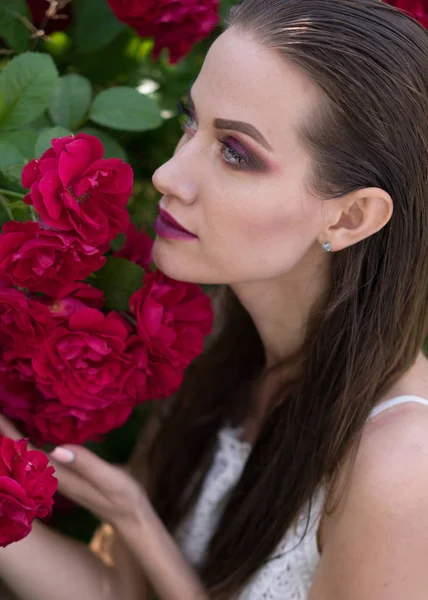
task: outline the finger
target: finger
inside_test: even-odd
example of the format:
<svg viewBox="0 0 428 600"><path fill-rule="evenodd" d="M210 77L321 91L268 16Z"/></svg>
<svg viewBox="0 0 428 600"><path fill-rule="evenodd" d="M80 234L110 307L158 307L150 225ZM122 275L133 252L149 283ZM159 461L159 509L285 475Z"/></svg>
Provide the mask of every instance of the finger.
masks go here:
<svg viewBox="0 0 428 600"><path fill-rule="evenodd" d="M116 467L99 457L94 453L82 446L67 444L56 448L49 456L61 463L67 465L68 470L72 471L79 474L85 479L95 482L101 479L105 479L106 476L113 475L116 471Z"/></svg>
<svg viewBox="0 0 428 600"><path fill-rule="evenodd" d="M50 460L51 463L55 470L54 476L58 479L58 491L72 500L82 505L82 499L90 494L90 491L92 487L90 483L82 478L79 474L73 472L67 467L60 463L58 463L54 460Z"/></svg>
<svg viewBox="0 0 428 600"><path fill-rule="evenodd" d="M105 501L105 496L109 481L114 480L114 477L110 471L115 469L110 464L99 458L95 454L83 447L71 445L56 448L49 456L58 474L58 490L63 494L77 503L91 511L99 517L97 510ZM74 460L70 462L70 452L74 454ZM62 461L68 462L59 462L58 457Z"/></svg>

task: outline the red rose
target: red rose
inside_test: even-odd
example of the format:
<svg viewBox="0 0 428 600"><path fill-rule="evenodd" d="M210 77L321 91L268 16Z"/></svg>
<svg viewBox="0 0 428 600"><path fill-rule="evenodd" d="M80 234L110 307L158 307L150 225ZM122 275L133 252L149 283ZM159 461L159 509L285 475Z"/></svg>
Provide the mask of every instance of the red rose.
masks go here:
<svg viewBox="0 0 428 600"><path fill-rule="evenodd" d="M103 308L105 300L103 292L93 287L89 284L80 282L77 282L61 289L61 290L56 299L59 300L68 297L73 297L83 302L87 306L92 308L101 309Z"/></svg>
<svg viewBox="0 0 428 600"><path fill-rule="evenodd" d="M197 284L175 281L158 271L145 275L142 288L133 294L130 300L130 308L136 319L137 332L148 353L147 375L148 389L157 389L155 396L147 396L153 398L169 394L178 388L182 380L183 372L193 359L202 352L204 337L212 330L213 314L210 300Z"/></svg>
<svg viewBox="0 0 428 600"><path fill-rule="evenodd" d="M426 0L385 0L386 3L391 5L408 13L415 19L419 21L424 27L428 28L428 6Z"/></svg>
<svg viewBox="0 0 428 600"><path fill-rule="evenodd" d="M53 495L57 488L57 479L53 476L54 468L48 465L48 458L43 452L27 449L27 440L14 441L0 435L0 546L4 547L13 542L23 539L31 530L32 521L37 517L44 518L50 514L53 506Z"/></svg>
<svg viewBox="0 0 428 600"><path fill-rule="evenodd" d="M90 440L96 441L100 436L124 424L131 414L134 404L130 402L111 403L107 409L87 410L72 406L67 406L57 401L51 401L36 405L33 423L34 428L33 439L60 445L64 443L82 444Z"/></svg>
<svg viewBox="0 0 428 600"><path fill-rule="evenodd" d="M91 245L105 249L108 242L127 229L129 222L129 216L126 206L132 190L133 174L131 167L119 159L102 159L104 151L102 144L96 137L81 133L74 136L69 136L52 140L52 147L39 158L28 163L23 170L22 177L23 186L32 190L23 199L28 204L32 204L40 216L42 223L57 230L74 232Z"/></svg>
<svg viewBox="0 0 428 600"><path fill-rule="evenodd" d="M35 383L34 372L29 359L8 360L0 360L0 409L8 418L12 419L25 434L30 435L29 427L33 420L33 411L36 404L44 401L44 397L36 387Z"/></svg>
<svg viewBox="0 0 428 600"><path fill-rule="evenodd" d="M54 320L48 308L42 304L29 299L19 290L0 285L0 344L13 351L21 357L30 357L42 347L45 339L52 331L54 327Z"/></svg>
<svg viewBox="0 0 428 600"><path fill-rule="evenodd" d="M148 351L138 335L131 335L128 339L126 349L127 353L131 356L134 369L131 375L127 380L126 388L129 394L137 404L155 397L150 395L151 389L150 390L148 380L149 368Z"/></svg>
<svg viewBox="0 0 428 600"><path fill-rule="evenodd" d="M134 224L130 223L127 231L124 246L118 251L114 252L114 256L124 258L137 264L146 269L147 269L152 261L152 255L153 240L146 232L144 228L139 232Z"/></svg>
<svg viewBox="0 0 428 600"><path fill-rule="evenodd" d="M52 304L49 307L52 315L57 322L68 321L73 314L83 309L88 308L88 306L80 300L74 297L66 297L61 299L57 300Z"/></svg>
<svg viewBox="0 0 428 600"><path fill-rule="evenodd" d="M73 283L77 280L82 280L103 266L106 259L97 249L76 237L67 233L44 229L37 223L30 221L24 223L13 221L4 223L0 237L0 279L12 285L34 291L42 292L52 297L56 297L62 288Z"/></svg>
<svg viewBox="0 0 428 600"><path fill-rule="evenodd" d="M135 335L128 340L127 352L132 356L133 362L136 367L129 379L127 387L137 403L143 402L147 400L160 399L168 397L179 389L184 377L184 371L182 366L178 368L170 364L167 356L161 354L157 354L156 350L152 351L149 358L147 348L139 336Z"/></svg>
<svg viewBox="0 0 428 600"><path fill-rule="evenodd" d="M0 361L0 410L18 426L37 446L46 443L60 444L69 443L82 444L89 440L97 440L100 436L124 424L129 417L135 404L134 400L110 404L107 410L86 410L80 407L67 406L56 400L47 400L36 386L34 374L30 361L26 360Z"/></svg>
<svg viewBox="0 0 428 600"><path fill-rule="evenodd" d="M86 307L73 313L67 321L62 321L45 341L44 347L31 361L36 374L37 385L47 399L58 400L66 406L90 410L103 409L116 402L126 402L131 400L125 390L127 377L131 376L133 366L130 360L130 356L125 353L125 347L129 332L127 325L120 316L112 312L106 316L97 310Z"/></svg>
<svg viewBox="0 0 428 600"><path fill-rule="evenodd" d="M152 56L157 59L162 48L169 48L170 63L176 63L189 52L194 44L207 37L214 29L219 21L219 0L144 0L107 0L118 19L136 29L140 37L153 37L155 43Z"/></svg>

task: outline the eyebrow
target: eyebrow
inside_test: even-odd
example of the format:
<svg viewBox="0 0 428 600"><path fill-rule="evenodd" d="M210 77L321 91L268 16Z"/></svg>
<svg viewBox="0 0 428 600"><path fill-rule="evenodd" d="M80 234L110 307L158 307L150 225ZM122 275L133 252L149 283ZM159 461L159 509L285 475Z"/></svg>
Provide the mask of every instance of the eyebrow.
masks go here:
<svg viewBox="0 0 428 600"><path fill-rule="evenodd" d="M251 137L267 150L273 153L273 149L264 136L252 125L242 121L228 120L216 118L213 124L216 129L226 129L241 132ZM192 110L196 113L195 105L191 94L191 90L189 90L187 95L188 103Z"/></svg>

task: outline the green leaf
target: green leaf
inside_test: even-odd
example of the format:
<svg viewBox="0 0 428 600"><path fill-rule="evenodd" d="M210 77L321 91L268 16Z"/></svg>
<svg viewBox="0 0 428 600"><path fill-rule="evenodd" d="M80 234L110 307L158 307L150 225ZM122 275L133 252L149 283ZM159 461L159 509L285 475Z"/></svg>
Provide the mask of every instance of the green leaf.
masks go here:
<svg viewBox="0 0 428 600"><path fill-rule="evenodd" d="M30 127L31 129L35 129L39 134L45 129L52 127L53 125L49 117L46 112L45 112L40 115L33 121L32 121L26 125L26 127Z"/></svg>
<svg viewBox="0 0 428 600"><path fill-rule="evenodd" d="M75 9L74 13L75 17L75 22L74 37L78 52L83 53L91 53L99 51L112 41L113 41L118 34L124 30L126 26L117 20L106 0L74 0Z"/></svg>
<svg viewBox="0 0 428 600"><path fill-rule="evenodd" d="M32 207L28 205L23 202L21 202L19 206L14 206L13 209L13 216L14 220L22 222L27 222L25 221L31 220L31 209Z"/></svg>
<svg viewBox="0 0 428 600"><path fill-rule="evenodd" d="M47 54L29 53L24 53L12 59L6 66L0 76L0 129L11 129L21 127L35 119L48 107L58 82L58 75L56 67L51 57Z"/></svg>
<svg viewBox="0 0 428 600"><path fill-rule="evenodd" d="M27 19L28 22L31 22L30 12L25 0L1 0L0 11L0 38L3 38L7 45L17 52L25 52L28 47L30 36L30 28L24 23L22 18Z"/></svg>
<svg viewBox="0 0 428 600"><path fill-rule="evenodd" d="M0 200L0 228L7 222L11 220L9 214L5 205L1 199Z"/></svg>
<svg viewBox="0 0 428 600"><path fill-rule="evenodd" d="M8 142L15 146L19 151L28 161L35 158L35 147L39 134L36 130L28 128L23 129L14 131L3 134L2 133L1 140Z"/></svg>
<svg viewBox="0 0 428 600"><path fill-rule="evenodd" d="M120 233L112 240L111 245L111 249L114 251L119 251L123 246L125 242L126 237L124 233Z"/></svg>
<svg viewBox="0 0 428 600"><path fill-rule="evenodd" d="M38 158L47 150L51 147L51 143L52 139L62 137L73 135L70 131L64 128L60 127L54 127L49 129L44 130L39 136L36 143L35 148L35 156Z"/></svg>
<svg viewBox="0 0 428 600"><path fill-rule="evenodd" d="M5 177L14 182L16 181L20 181L20 177L22 170L26 163L26 160L23 154L11 143L2 139L0 142L0 170Z"/></svg>
<svg viewBox="0 0 428 600"><path fill-rule="evenodd" d="M87 79L77 74L70 74L61 77L49 107L49 113L54 124L72 130L78 127L85 116L90 106L92 97L92 89L91 82Z"/></svg>
<svg viewBox="0 0 428 600"><path fill-rule="evenodd" d="M228 15L230 8L235 5L238 4L238 0L220 0L220 8L219 13L222 20L224 20Z"/></svg>
<svg viewBox="0 0 428 600"><path fill-rule="evenodd" d="M158 128L163 122L158 105L151 99L141 94L134 89L129 87L120 86L100 92L94 101L89 114L90 119L101 125L114 129L130 131L143 131Z"/></svg>
<svg viewBox="0 0 428 600"><path fill-rule="evenodd" d="M128 310L129 300L132 294L142 287L142 279L145 273L144 269L138 265L125 259L109 256L103 268L96 272L90 281L91 285L103 291L105 295L107 308L117 310Z"/></svg>
<svg viewBox="0 0 428 600"><path fill-rule="evenodd" d="M20 183L21 181L22 172L25 165L21 164L14 164L16 165L11 165L4 173L8 180L12 182L13 183Z"/></svg>
<svg viewBox="0 0 428 600"><path fill-rule="evenodd" d="M124 161L124 162L128 162L128 156L124 148L110 135L104 131L96 128L86 127L80 130L80 131L96 137L101 141L104 147L104 158L118 158Z"/></svg>

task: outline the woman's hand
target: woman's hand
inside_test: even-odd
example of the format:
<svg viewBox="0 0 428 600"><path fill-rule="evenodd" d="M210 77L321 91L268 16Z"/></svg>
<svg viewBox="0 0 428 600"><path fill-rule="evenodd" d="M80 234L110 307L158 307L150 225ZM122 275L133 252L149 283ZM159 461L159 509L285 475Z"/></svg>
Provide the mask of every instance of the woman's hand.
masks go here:
<svg viewBox="0 0 428 600"><path fill-rule="evenodd" d="M58 490L70 499L91 511L100 519L109 523L114 526L129 519L137 513L141 513L149 502L144 490L134 478L123 469L106 462L84 447L68 444L57 448L47 455L51 463L56 469L55 475L59 481ZM7 418L0 414L0 433L15 440L25 438Z"/></svg>

